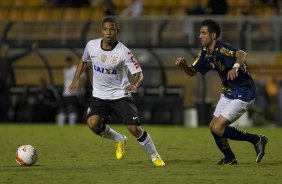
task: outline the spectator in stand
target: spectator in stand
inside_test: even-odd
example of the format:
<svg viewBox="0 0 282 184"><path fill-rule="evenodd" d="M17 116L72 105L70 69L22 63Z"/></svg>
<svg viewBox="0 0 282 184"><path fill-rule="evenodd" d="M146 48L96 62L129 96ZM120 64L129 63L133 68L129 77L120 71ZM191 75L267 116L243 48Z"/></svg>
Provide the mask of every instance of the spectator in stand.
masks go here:
<svg viewBox="0 0 282 184"><path fill-rule="evenodd" d="M186 10L186 16L184 20L183 27L183 31L185 39L185 42L189 44L189 45L193 45L194 43L194 25L191 21L189 15L205 15L206 13L205 9L201 6L201 2L197 0L194 0L194 4L192 8Z"/></svg>
<svg viewBox="0 0 282 184"><path fill-rule="evenodd" d="M48 84L46 79L42 77L39 81L37 92L36 92L34 101L31 105L31 111L32 117L31 121L34 122L54 122L55 120L55 116L60 99L58 92L54 86Z"/></svg>
<svg viewBox="0 0 282 184"><path fill-rule="evenodd" d="M202 7L201 3L202 2L198 0L194 0L194 3L192 7L186 11L186 14L189 15L205 15L206 13L206 11L204 7Z"/></svg>
<svg viewBox="0 0 282 184"><path fill-rule="evenodd" d="M92 0L91 2L91 6L102 6L104 10L104 15L106 15L111 16L116 15L115 10L115 5L112 0Z"/></svg>
<svg viewBox="0 0 282 184"><path fill-rule="evenodd" d="M115 10L115 4L111 1L113 0L104 0L104 9L105 15L116 15Z"/></svg>
<svg viewBox="0 0 282 184"><path fill-rule="evenodd" d="M34 49L37 47L36 44L33 44L31 49L29 49L18 54L17 55L9 56L9 53L10 49L8 44L3 44L0 49L0 103L0 122L4 122L8 120L7 117L8 109L9 111L10 97L9 93L10 87L11 82L12 84L13 78L13 65L18 59L23 57L27 55Z"/></svg>
<svg viewBox="0 0 282 184"><path fill-rule="evenodd" d="M133 0L132 3L121 12L121 16L132 18L132 21L128 24L130 25L132 29L132 33L134 33L134 36L130 40L131 44L142 44L142 43L144 40L142 36L142 29L140 29L140 25L139 21L137 21L134 19L142 15L143 11L143 5L141 0Z"/></svg>
<svg viewBox="0 0 282 184"><path fill-rule="evenodd" d="M227 14L228 10L228 6L226 0L209 0L206 11L208 13L206 14L217 15L223 15Z"/></svg>
<svg viewBox="0 0 282 184"><path fill-rule="evenodd" d="M58 125L64 125L67 119L67 121L69 125L73 125L76 123L78 116L79 101L78 98L78 91L73 91L75 92L71 93L68 91L68 87L71 83L74 75L75 75L76 67L73 62L73 58L71 56L67 56L65 59L65 64L66 64L63 70L64 76L64 87L62 95L63 101L62 100L62 105L57 116L56 120Z"/></svg>
<svg viewBox="0 0 282 184"><path fill-rule="evenodd" d="M90 5L90 1L88 0L54 0L51 2L52 6L57 7L77 7L88 6ZM48 4L47 2L46 4Z"/></svg>
<svg viewBox="0 0 282 184"><path fill-rule="evenodd" d="M266 114L268 107L268 101L269 97L268 93L266 89L265 80L261 79L257 82L256 87L256 91L255 100L256 98L255 104L259 109L260 112L263 113L264 116L266 116L265 112Z"/></svg>
<svg viewBox="0 0 282 184"><path fill-rule="evenodd" d="M143 5L141 0L133 0L132 4L128 6L128 7L123 10L121 14L124 15L129 15L133 17L140 17L138 16L142 15L143 11Z"/></svg>

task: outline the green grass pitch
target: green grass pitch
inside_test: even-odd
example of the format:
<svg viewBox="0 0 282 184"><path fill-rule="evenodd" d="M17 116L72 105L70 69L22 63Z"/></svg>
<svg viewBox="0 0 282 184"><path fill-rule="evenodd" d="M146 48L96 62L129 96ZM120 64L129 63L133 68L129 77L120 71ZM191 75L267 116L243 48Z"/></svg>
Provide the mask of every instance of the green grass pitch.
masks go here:
<svg viewBox="0 0 282 184"><path fill-rule="evenodd" d="M0 161L0 184L12 184L16 183L23 184L29 183L44 184L56 183L61 184L86 184L90 183L99 184L109 183L130 184L158 184L198 183L219 184L232 184L236 183L245 184L260 183L265 184L278 183L282 183L282 161L281 157L282 151L282 129L276 128L249 128L248 131L255 132L267 135L269 140L266 150L266 154L261 163L255 164L255 152L253 146L245 142L229 141L238 159L239 165L235 166L218 166L214 164L223 156L218 150L207 127L197 128L193 129L176 126L157 126L143 125L143 128L148 131L151 135L159 152L166 163L166 166L162 168L155 168L150 161L150 157L127 130L123 125L112 125L113 128L130 138L126 146L126 154L123 160L115 160L114 142L110 140L101 138L93 134L86 125L78 125L71 127L59 127L55 125L37 124L33 125L27 124L0 124L0 148L1 152ZM18 166L15 160L15 154L18 147L24 144L30 144L36 148L38 153L38 159L36 165L29 167L22 167Z"/></svg>

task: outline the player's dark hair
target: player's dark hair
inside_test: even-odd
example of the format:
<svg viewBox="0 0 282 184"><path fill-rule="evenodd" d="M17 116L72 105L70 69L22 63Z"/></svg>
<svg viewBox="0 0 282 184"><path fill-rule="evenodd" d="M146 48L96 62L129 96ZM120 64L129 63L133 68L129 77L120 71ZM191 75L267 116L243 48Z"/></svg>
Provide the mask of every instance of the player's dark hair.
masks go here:
<svg viewBox="0 0 282 184"><path fill-rule="evenodd" d="M119 27L117 20L113 17L111 16L107 16L109 17L105 17L102 22L102 27L104 24L105 23L111 23L115 24L118 29Z"/></svg>
<svg viewBox="0 0 282 184"><path fill-rule="evenodd" d="M206 26L207 26L207 27L209 33L214 33L216 34L216 38L218 38L219 37L221 32L221 28L220 28L219 24L211 19L207 19L203 21L202 20L201 27Z"/></svg>

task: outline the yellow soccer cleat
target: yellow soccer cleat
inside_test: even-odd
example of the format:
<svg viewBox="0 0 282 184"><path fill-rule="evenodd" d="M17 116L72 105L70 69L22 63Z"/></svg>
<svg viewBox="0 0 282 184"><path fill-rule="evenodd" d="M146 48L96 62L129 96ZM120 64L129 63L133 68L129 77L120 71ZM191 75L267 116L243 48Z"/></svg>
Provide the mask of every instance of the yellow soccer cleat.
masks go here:
<svg viewBox="0 0 282 184"><path fill-rule="evenodd" d="M125 150L124 148L127 140L128 140L126 136L123 135L123 140L121 142L117 142L115 146L116 152L116 158L119 160L123 158L125 154Z"/></svg>
<svg viewBox="0 0 282 184"><path fill-rule="evenodd" d="M165 162L159 157L157 157L153 162L154 166L159 167L161 167L165 165Z"/></svg>

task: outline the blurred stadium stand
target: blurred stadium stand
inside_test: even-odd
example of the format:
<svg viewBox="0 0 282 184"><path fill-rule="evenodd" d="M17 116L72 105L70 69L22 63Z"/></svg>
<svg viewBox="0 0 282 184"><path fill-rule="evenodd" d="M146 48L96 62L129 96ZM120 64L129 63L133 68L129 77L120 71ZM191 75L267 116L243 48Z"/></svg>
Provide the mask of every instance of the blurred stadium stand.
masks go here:
<svg viewBox="0 0 282 184"><path fill-rule="evenodd" d="M221 87L218 78L214 73L210 73L205 77L189 78L184 73L174 66L174 61L177 56L185 56L188 60L193 61L199 49L198 37L199 23L208 16L187 16L185 12L195 4L193 0L142 0L144 8L143 16L133 19L129 17L119 17L121 28L119 39L131 49L143 67L145 78L142 87L136 95L136 101L140 109L141 120L146 123L167 124L184 124L183 110L200 106L202 102L214 105L218 97L218 91ZM15 79L12 83L13 89L18 95L22 88L23 95L27 86L36 86L40 78L44 77L60 89L63 83L63 76L62 71L65 56L71 55L79 59L88 40L99 37L101 19L104 15L103 9L100 5L84 7L53 7L44 0L0 0L0 27L1 43L8 43L12 49L11 54L17 53L23 49L30 47L32 43L37 42L39 46L36 53L31 54L19 60L14 66ZM246 0L228 0L229 10L226 16L207 17L216 19L223 28L222 39L248 52L248 64L255 80L259 79L262 73L266 76L269 90L274 96L277 89L272 79L282 80L282 18L276 15L277 7L264 5L255 1L255 6L251 11L251 15L243 16L242 12L250 3ZM130 4L133 0L114 0L117 14ZM185 39L184 26L187 21L189 26L189 41ZM207 0L201 0L201 6L206 7ZM269 108L275 111L275 103ZM198 124L207 124L207 122L201 122Z"/></svg>

